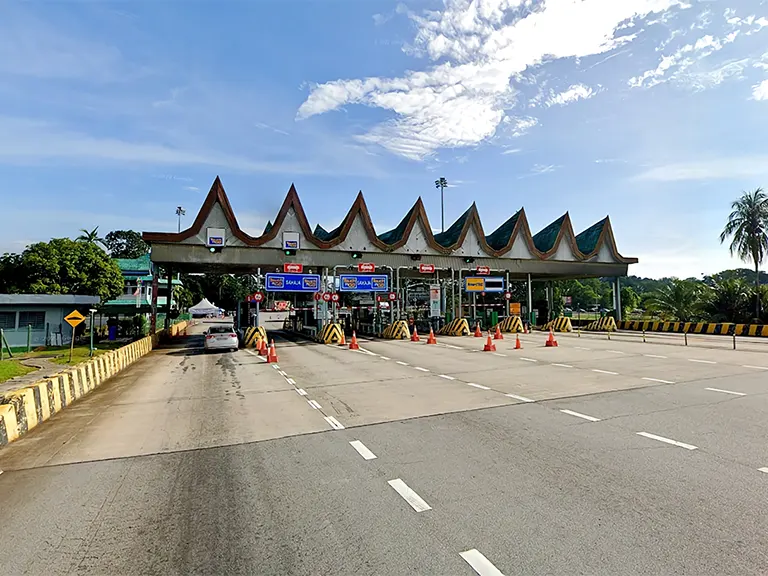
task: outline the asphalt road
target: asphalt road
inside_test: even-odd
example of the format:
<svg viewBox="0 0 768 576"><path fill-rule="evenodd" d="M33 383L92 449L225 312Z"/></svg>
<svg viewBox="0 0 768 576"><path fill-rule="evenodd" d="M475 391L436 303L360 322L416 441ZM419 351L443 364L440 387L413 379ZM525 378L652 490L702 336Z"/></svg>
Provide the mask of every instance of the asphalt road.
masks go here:
<svg viewBox="0 0 768 576"><path fill-rule="evenodd" d="M564 336L558 348L544 348L542 334L523 336L523 350L514 350L514 338L498 341L496 354L478 351L484 339L440 339L439 344L361 340L361 351L316 344L275 331L279 363L270 366L248 351L202 355L199 337L149 355L104 386L0 452L0 571L4 574L433 574L437 575L506 574L765 574L768 563L768 472L765 416L768 411L768 353Z"/></svg>

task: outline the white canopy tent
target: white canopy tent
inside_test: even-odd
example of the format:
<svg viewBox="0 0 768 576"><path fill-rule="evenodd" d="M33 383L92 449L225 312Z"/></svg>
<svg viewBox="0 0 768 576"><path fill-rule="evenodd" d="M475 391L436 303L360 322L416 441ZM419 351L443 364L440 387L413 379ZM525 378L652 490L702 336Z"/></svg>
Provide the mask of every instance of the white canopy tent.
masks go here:
<svg viewBox="0 0 768 576"><path fill-rule="evenodd" d="M188 309L189 313L194 317L204 317L210 315L218 315L221 313L221 309L213 304L211 302L204 298L197 304L193 306Z"/></svg>

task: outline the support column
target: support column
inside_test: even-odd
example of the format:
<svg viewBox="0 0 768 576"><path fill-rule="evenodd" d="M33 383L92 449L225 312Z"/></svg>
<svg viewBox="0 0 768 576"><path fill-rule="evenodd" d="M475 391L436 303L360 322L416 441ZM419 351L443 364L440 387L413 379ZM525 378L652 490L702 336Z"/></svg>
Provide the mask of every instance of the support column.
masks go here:
<svg viewBox="0 0 768 576"><path fill-rule="evenodd" d="M151 293L151 309L150 330L153 335L157 330L157 297L159 281L158 280L159 269L154 269L152 273Z"/></svg>
<svg viewBox="0 0 768 576"><path fill-rule="evenodd" d="M532 281L530 273L527 276L527 299L528 321L530 325L532 318Z"/></svg>
<svg viewBox="0 0 768 576"><path fill-rule="evenodd" d="M620 278L616 277L615 281L615 285L616 305L615 310L616 320L619 321L623 320L623 316L621 300L620 285Z"/></svg>
<svg viewBox="0 0 768 576"><path fill-rule="evenodd" d="M458 271L458 281L457 285L458 293L458 312L456 317L459 318L463 317L462 314L462 281L461 274L462 270L460 268Z"/></svg>
<svg viewBox="0 0 768 576"><path fill-rule="evenodd" d="M170 318L172 298L172 269L169 267L167 271L167 286L166 309L166 313L164 322L164 326L167 330L170 326L171 319Z"/></svg>
<svg viewBox="0 0 768 576"><path fill-rule="evenodd" d="M454 319L458 317L456 313L455 289L455 276L454 271L451 267L451 305L452 315Z"/></svg>

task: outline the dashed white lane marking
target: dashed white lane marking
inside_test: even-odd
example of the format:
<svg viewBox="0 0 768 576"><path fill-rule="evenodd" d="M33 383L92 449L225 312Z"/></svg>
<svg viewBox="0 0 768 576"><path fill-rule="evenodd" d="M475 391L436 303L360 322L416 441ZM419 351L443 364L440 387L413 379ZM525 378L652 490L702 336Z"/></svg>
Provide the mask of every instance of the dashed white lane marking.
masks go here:
<svg viewBox="0 0 768 576"><path fill-rule="evenodd" d="M359 348L359 351L366 354L374 356L376 356L378 355L368 350L363 348Z"/></svg>
<svg viewBox="0 0 768 576"><path fill-rule="evenodd" d="M449 380L455 380L455 378L451 376L442 374L440 374L439 377Z"/></svg>
<svg viewBox="0 0 768 576"><path fill-rule="evenodd" d="M329 425L333 428L337 430L345 429L344 428L344 426L335 418L331 416L326 416L324 418Z"/></svg>
<svg viewBox="0 0 768 576"><path fill-rule="evenodd" d="M525 397L513 394L505 394L506 397L509 397L523 402L530 403L534 402L536 401Z"/></svg>
<svg viewBox="0 0 768 576"><path fill-rule="evenodd" d="M380 358L384 360L390 360L391 358L381 355L380 354Z"/></svg>
<svg viewBox="0 0 768 576"><path fill-rule="evenodd" d="M591 348L575 346L574 348L576 349L583 350L587 350L587 351L591 350Z"/></svg>
<svg viewBox="0 0 768 576"><path fill-rule="evenodd" d="M764 370L768 370L768 367L763 366L747 365L742 365L742 367L746 368Z"/></svg>
<svg viewBox="0 0 768 576"><path fill-rule="evenodd" d="M404 366L408 366L408 363L400 361L396 361L397 364Z"/></svg>
<svg viewBox="0 0 768 576"><path fill-rule="evenodd" d="M606 352L617 354L625 354L627 353L622 351L616 350L606 350Z"/></svg>
<svg viewBox="0 0 768 576"><path fill-rule="evenodd" d="M444 346L450 348L460 350L464 349L463 348L458 346L448 344L444 344Z"/></svg>
<svg viewBox="0 0 768 576"><path fill-rule="evenodd" d="M460 555L472 568L479 576L504 576L504 574L499 570L481 553L477 549L473 549L460 553Z"/></svg>
<svg viewBox="0 0 768 576"><path fill-rule="evenodd" d="M647 377L643 377L642 379L648 381L649 381L666 384L674 384L675 382L665 380L661 379Z"/></svg>
<svg viewBox="0 0 768 576"><path fill-rule="evenodd" d="M692 445L680 442L667 438L653 434L645 432L637 432L636 434L647 438L652 439L673 445L684 448L688 450L695 450L698 448Z"/></svg>
<svg viewBox="0 0 768 576"><path fill-rule="evenodd" d="M287 373L286 372L282 370L278 370L278 373L282 375L283 377L287 377Z"/></svg>
<svg viewBox="0 0 768 576"><path fill-rule="evenodd" d="M651 354L644 354L645 357L656 358L665 359L669 358L667 356Z"/></svg>
<svg viewBox="0 0 768 576"><path fill-rule="evenodd" d="M519 359L523 361L532 362L537 362L538 360L525 357L520 357Z"/></svg>
<svg viewBox="0 0 768 576"><path fill-rule="evenodd" d="M422 367L417 367L419 366L413 368L415 369L424 372L430 372L430 370Z"/></svg>
<svg viewBox="0 0 768 576"><path fill-rule="evenodd" d="M562 367L567 368L574 368L572 367L574 366L565 364L557 363L553 363L552 366Z"/></svg>
<svg viewBox="0 0 768 576"><path fill-rule="evenodd" d="M716 361L697 359L688 359L688 361L699 363L711 364L715 364L717 363Z"/></svg>
<svg viewBox="0 0 768 576"><path fill-rule="evenodd" d="M352 447L366 460L371 460L377 458L375 454L371 451L359 440L349 442Z"/></svg>
<svg viewBox="0 0 768 576"><path fill-rule="evenodd" d="M565 409L561 409L560 411L565 414L571 415L580 418L593 422L599 422L601 419L573 411Z"/></svg>
<svg viewBox="0 0 768 576"><path fill-rule="evenodd" d="M764 473L768 473L768 467L762 467L757 470ZM2 473L1 470L0 473Z"/></svg>
<svg viewBox="0 0 768 576"><path fill-rule="evenodd" d="M467 385L473 387L484 390L490 390L490 388L486 386L481 385L474 383L467 383Z"/></svg>
<svg viewBox="0 0 768 576"><path fill-rule="evenodd" d="M273 364L272 367L277 370L281 370L280 369L279 365L275 364Z"/></svg>
<svg viewBox="0 0 768 576"><path fill-rule="evenodd" d="M296 385L296 382L291 378L286 378L286 381L290 384L294 386Z"/></svg>
<svg viewBox="0 0 768 576"><path fill-rule="evenodd" d="M315 409L321 409L321 406L314 400L308 400L309 405Z"/></svg>
<svg viewBox="0 0 768 576"><path fill-rule="evenodd" d="M715 388L711 388L707 387L709 388L705 388L705 390L716 392L718 392L728 394L739 396L747 396L745 395L747 394L738 392L721 389Z"/></svg>
<svg viewBox="0 0 768 576"><path fill-rule="evenodd" d="M494 353L492 354L498 356L503 357L507 357L507 354L499 353Z"/></svg>
<svg viewBox="0 0 768 576"><path fill-rule="evenodd" d="M307 394L307 393L303 388L299 388L295 391L301 396L306 396Z"/></svg>
<svg viewBox="0 0 768 576"><path fill-rule="evenodd" d="M598 369L592 369L593 372L605 374L613 375L617 375L619 374L615 372Z"/></svg>
<svg viewBox="0 0 768 576"><path fill-rule="evenodd" d="M388 483L414 510L418 512L430 510L431 508L426 502L401 479L398 478L393 480L388 481Z"/></svg>

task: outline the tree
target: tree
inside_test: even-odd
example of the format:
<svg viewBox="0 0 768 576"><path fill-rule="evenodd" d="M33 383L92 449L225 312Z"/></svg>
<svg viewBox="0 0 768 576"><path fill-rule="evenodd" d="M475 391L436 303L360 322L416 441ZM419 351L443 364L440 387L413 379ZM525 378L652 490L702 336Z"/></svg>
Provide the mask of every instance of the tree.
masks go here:
<svg viewBox="0 0 768 576"><path fill-rule="evenodd" d="M632 310L638 308L640 301L640 297L631 286L623 286L620 290L620 295L623 315L622 317L628 316Z"/></svg>
<svg viewBox="0 0 768 576"><path fill-rule="evenodd" d="M21 258L20 254L6 253L0 256L0 293L19 293L18 283L23 280L23 275L20 270Z"/></svg>
<svg viewBox="0 0 768 576"><path fill-rule="evenodd" d="M751 192L744 192L741 197L731 204L732 211L720 236L721 244L730 238L731 242L729 248L731 255L737 255L742 261L753 261L755 272L755 319L760 317L760 300L758 296L760 289L759 267L768 252L768 196L760 187Z"/></svg>
<svg viewBox="0 0 768 576"><path fill-rule="evenodd" d="M646 301L648 308L660 314L663 318L680 321L691 321L701 314L701 298L703 290L703 284L688 280L672 279L669 284L650 294Z"/></svg>
<svg viewBox="0 0 768 576"><path fill-rule="evenodd" d="M98 226L90 231L86 229L80 229L81 234L76 240L79 242L83 242L89 244L93 244L102 243L103 239L98 235Z"/></svg>
<svg viewBox="0 0 768 576"><path fill-rule="evenodd" d="M138 232L131 230L116 230L108 233L105 237L102 242L109 252L112 258L135 259L145 255L149 252L149 245L145 243Z"/></svg>
<svg viewBox="0 0 768 576"><path fill-rule="evenodd" d="M705 294L706 300L704 306L711 320L721 322L741 322L749 319L749 304L752 296L749 287L744 281L736 279L715 281Z"/></svg>

